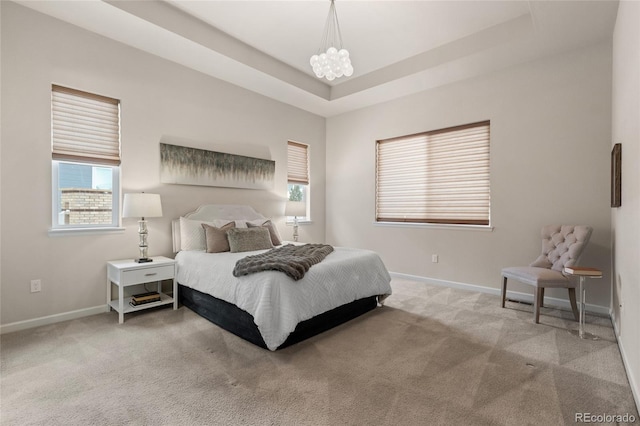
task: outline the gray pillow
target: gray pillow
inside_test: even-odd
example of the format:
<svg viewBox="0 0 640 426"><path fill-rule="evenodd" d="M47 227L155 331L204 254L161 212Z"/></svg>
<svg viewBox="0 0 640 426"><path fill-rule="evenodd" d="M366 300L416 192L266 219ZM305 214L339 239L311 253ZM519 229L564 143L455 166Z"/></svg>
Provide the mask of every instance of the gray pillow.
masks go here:
<svg viewBox="0 0 640 426"><path fill-rule="evenodd" d="M217 253L230 251L230 246L227 237L227 231L230 229L235 228L235 222L232 221L219 228L203 223L201 224L205 231L206 249L207 253Z"/></svg>
<svg viewBox="0 0 640 426"><path fill-rule="evenodd" d="M274 247L282 244L280 237L274 224L269 220L267 220L262 223L257 224L247 220L246 224L248 228L259 227L263 227L268 229L270 234L271 241Z"/></svg>
<svg viewBox="0 0 640 426"><path fill-rule="evenodd" d="M254 228L232 228L227 231L227 236L231 252L241 252L258 250L269 249L273 247L272 244L270 234L268 229L263 227L256 227Z"/></svg>

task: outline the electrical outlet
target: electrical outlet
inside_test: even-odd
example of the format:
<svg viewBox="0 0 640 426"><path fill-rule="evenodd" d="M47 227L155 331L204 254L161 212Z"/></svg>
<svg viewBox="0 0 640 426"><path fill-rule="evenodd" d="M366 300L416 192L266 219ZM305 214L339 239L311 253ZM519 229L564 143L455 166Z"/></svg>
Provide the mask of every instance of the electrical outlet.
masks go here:
<svg viewBox="0 0 640 426"><path fill-rule="evenodd" d="M437 254L433 254L432 257L432 263L438 263L438 256Z"/></svg>
<svg viewBox="0 0 640 426"><path fill-rule="evenodd" d="M37 280L31 280L31 284L30 289L31 287L31 293L40 292L41 290L41 284L42 284L40 279L35 279Z"/></svg>

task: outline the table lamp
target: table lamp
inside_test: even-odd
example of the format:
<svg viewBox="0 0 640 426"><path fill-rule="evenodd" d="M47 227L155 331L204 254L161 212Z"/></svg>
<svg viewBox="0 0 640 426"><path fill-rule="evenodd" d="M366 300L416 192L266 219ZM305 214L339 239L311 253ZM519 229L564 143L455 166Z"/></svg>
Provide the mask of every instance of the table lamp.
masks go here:
<svg viewBox="0 0 640 426"><path fill-rule="evenodd" d="M154 259L148 258L148 243L147 239L148 235L147 224L145 217L162 217L162 211L160 194L139 193L130 193L124 194L123 209L123 218L138 217L142 219L138 221L139 227L138 231L139 235L139 249L140 257L134 260L138 263L150 262Z"/></svg>
<svg viewBox="0 0 640 426"><path fill-rule="evenodd" d="M306 203L301 201L287 201L285 209L285 216L294 216L293 238L296 243L298 240L298 217L306 217Z"/></svg>

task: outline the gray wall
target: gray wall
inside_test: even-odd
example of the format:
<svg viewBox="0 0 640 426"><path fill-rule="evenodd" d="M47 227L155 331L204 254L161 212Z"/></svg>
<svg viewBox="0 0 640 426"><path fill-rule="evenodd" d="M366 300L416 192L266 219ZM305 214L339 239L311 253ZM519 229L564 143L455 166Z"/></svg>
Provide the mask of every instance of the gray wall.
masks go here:
<svg viewBox="0 0 640 426"><path fill-rule="evenodd" d="M368 248L379 252L391 271L456 283L469 284L499 289L501 267L525 265L534 260L540 252L540 228L546 224L587 224L596 228L581 262L604 270L604 280L588 284L589 303L599 305L607 312L609 308L611 272L609 186L611 83L611 45L607 42L428 91L394 101L327 119L327 243ZM382 226L374 224L375 140L437 129L491 119L491 231L418 226ZM566 290L547 291L546 296L566 299ZM509 289L531 293L531 289L515 283ZM439 263L431 263L431 254L439 254Z"/></svg>
<svg viewBox="0 0 640 426"><path fill-rule="evenodd" d="M51 208L50 92L52 83L121 99L122 158L121 175L122 193L143 191L161 193L164 217L149 219L150 255L172 255L170 221L204 203L230 203L249 204L277 222L281 235L291 237L292 228L284 225L287 141L291 139L310 144L312 183L312 223L301 227L301 240L324 241L325 120L319 117L163 60L9 2L2 2L2 72L1 243L2 247L1 290L1 321L3 325L53 315L104 307L106 302L106 261L137 256L137 220L124 218L125 233L50 237ZM195 147L242 154L267 148L276 164L275 189L267 191L161 184L159 180L159 141L165 135L177 136L192 142ZM42 292L30 294L30 279L42 278Z"/></svg>

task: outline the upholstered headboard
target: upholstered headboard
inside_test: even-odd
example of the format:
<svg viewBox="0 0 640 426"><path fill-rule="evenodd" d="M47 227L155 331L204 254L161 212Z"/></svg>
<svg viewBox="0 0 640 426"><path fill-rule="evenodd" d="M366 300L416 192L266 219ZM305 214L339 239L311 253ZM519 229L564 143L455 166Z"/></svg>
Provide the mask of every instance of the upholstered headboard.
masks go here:
<svg viewBox="0 0 640 426"><path fill-rule="evenodd" d="M266 217L254 210L251 206L245 205L234 205L212 204L199 206L195 211L183 215L183 218L194 220L200 220L204 222L212 222L216 220L249 220L266 219ZM180 218L172 220L172 226L173 248L174 253L180 251L182 246L181 241Z"/></svg>

